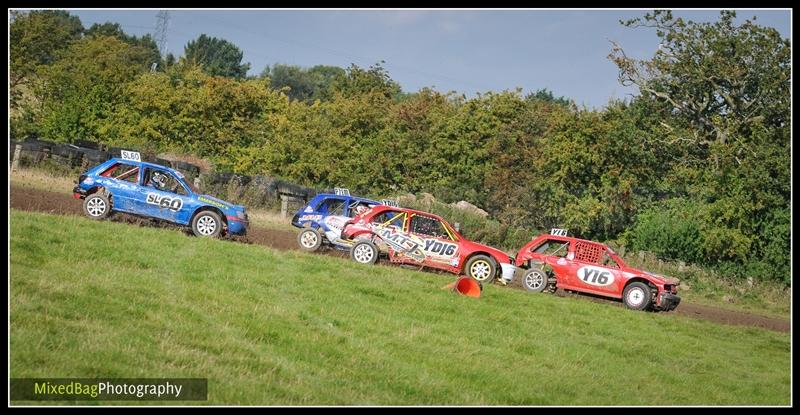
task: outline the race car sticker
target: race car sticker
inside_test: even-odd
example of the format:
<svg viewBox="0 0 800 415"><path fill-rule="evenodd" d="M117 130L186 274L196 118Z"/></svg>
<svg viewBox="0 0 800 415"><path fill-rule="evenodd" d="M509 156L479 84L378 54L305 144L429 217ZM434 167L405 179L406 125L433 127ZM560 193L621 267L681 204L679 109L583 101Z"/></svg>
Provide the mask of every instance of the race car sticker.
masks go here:
<svg viewBox="0 0 800 415"><path fill-rule="evenodd" d="M338 216L329 216L324 219L323 223L329 227L335 229L340 230L344 227L344 223L350 218Z"/></svg>
<svg viewBox="0 0 800 415"><path fill-rule="evenodd" d="M154 193L148 193L146 199L146 203L158 206L161 208L167 208L173 211L177 211L181 209L183 204L182 199L177 197L173 198L168 196L164 196Z"/></svg>
<svg viewBox="0 0 800 415"><path fill-rule="evenodd" d="M378 235L382 238L384 242L397 251L407 255L416 261L421 262L425 260L426 256L421 248L423 247L424 241L417 237L399 232L393 227L380 227L376 226Z"/></svg>
<svg viewBox="0 0 800 415"><path fill-rule="evenodd" d="M300 222L301 221L317 221L322 219L322 215L303 215L299 217Z"/></svg>
<svg viewBox="0 0 800 415"><path fill-rule="evenodd" d="M596 286L608 286L614 283L615 278L612 272L604 268L592 266L586 266L579 268L577 274L579 279L585 283Z"/></svg>
<svg viewBox="0 0 800 415"><path fill-rule="evenodd" d="M221 208L225 208L227 207L223 204L219 202L207 198L200 196L202 197L198 197L198 200L212 205Z"/></svg>
<svg viewBox="0 0 800 415"><path fill-rule="evenodd" d="M458 246L456 244L452 244L440 241L436 239L426 239L425 242L424 251L436 255L447 257L452 257L456 252Z"/></svg>
<svg viewBox="0 0 800 415"><path fill-rule="evenodd" d="M559 265L566 265L567 263L566 259L564 258L560 258L555 262Z"/></svg>
<svg viewBox="0 0 800 415"><path fill-rule="evenodd" d="M313 212L313 208L311 206L307 206L304 210L304 212L308 213Z"/></svg>

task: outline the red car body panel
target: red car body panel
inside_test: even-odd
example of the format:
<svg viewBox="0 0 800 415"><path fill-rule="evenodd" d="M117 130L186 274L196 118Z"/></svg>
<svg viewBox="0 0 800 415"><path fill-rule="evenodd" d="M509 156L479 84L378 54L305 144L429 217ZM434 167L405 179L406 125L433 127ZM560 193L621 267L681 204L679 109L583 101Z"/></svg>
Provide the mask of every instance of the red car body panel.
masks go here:
<svg viewBox="0 0 800 415"><path fill-rule="evenodd" d="M523 247L515 258L520 267L528 268L534 265L548 265L552 270L559 288L615 298L622 298L624 290L628 283L634 280L645 281L656 287L658 291L655 297L656 306L661 306L662 293L676 294L678 281L631 267L624 262L610 247L597 242L570 237L544 234L537 237ZM566 250L560 249L556 252L543 252L546 244L552 241L554 246L567 243Z"/></svg>
<svg viewBox="0 0 800 415"><path fill-rule="evenodd" d="M442 270L456 274L462 273L464 265L473 255L482 254L490 256L496 262L504 280L511 281L515 270L513 258L501 250L474 242L467 239L453 228L447 221L436 215L429 213L406 208L384 206L380 205L373 208L347 222L342 231L342 240L366 239L377 241L380 249L388 254L391 262L419 265ZM414 232L411 228L411 223L416 215L439 222L445 227L441 229L441 235L436 236ZM383 220L391 216L395 219L390 219L397 226L389 225Z"/></svg>

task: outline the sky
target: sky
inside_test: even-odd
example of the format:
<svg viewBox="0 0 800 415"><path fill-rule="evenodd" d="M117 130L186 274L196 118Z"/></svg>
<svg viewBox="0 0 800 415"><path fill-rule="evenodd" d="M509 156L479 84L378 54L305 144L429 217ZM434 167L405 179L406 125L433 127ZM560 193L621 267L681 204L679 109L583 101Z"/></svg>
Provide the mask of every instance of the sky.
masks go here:
<svg viewBox="0 0 800 415"><path fill-rule="evenodd" d="M353 63L364 68L382 61L384 67L405 92L415 92L426 86L444 92L455 91L470 98L481 92L521 89L526 93L545 88L589 108L601 108L611 99L625 99L637 90L619 85L617 68L607 57L615 40L631 57L648 58L658 49L658 39L653 29L624 27L618 20L643 16L648 10L284 10L223 10L170 10L166 49L176 56L181 56L185 45L203 33L230 41L243 50L243 61L251 64L249 75L259 75L266 66L278 63L309 67L320 64L347 67ZM154 32L158 10L67 10L80 17L84 27L107 22L119 23L125 32L139 36ZM756 16L758 24L775 28L786 38L790 38L791 10L775 10L737 9L737 22ZM674 10L673 15L697 21L715 21L719 15L719 10Z"/></svg>

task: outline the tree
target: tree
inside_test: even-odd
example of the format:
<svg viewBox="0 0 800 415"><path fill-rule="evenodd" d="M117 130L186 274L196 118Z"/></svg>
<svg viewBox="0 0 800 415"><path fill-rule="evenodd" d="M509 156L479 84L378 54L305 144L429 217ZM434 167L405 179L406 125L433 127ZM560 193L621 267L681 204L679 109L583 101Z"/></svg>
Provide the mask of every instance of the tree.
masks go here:
<svg viewBox="0 0 800 415"><path fill-rule="evenodd" d="M16 103L20 92L17 87L27 82L35 73L38 67L53 63L57 58L59 53L66 49L72 42L80 39L83 28L79 18L61 10L47 10L24 12L12 10L10 28L10 87L12 91L12 108Z"/></svg>
<svg viewBox="0 0 800 415"><path fill-rule="evenodd" d="M271 78L271 85L273 89L280 89L288 87L287 96L294 100L298 100L310 103L318 99L325 100L330 98L331 88L334 82L346 76L345 70L341 68L333 66L317 65L308 69L293 65L277 64L271 68L267 66L260 76Z"/></svg>
<svg viewBox="0 0 800 415"><path fill-rule="evenodd" d="M201 66L205 72L213 76L220 76L238 79L244 78L250 67L250 63L242 64L243 52L234 44L225 40L201 34L196 40L191 41L185 46L184 53L185 60L191 64L196 64Z"/></svg>
<svg viewBox="0 0 800 415"><path fill-rule="evenodd" d="M789 41L782 38L777 30L756 25L753 20L747 20L740 26L734 26L735 11L722 11L718 22L710 23L697 23L673 17L671 11L657 11L622 23L626 26L654 28L661 41L660 47L651 60L638 60L628 57L622 47L615 42L609 58L619 67L619 80L624 85L636 85L643 94L653 96L668 103L677 115L678 126L688 125L693 135L682 139L707 148L714 141L724 144L732 140L745 151L752 151L752 146L746 139L754 127L779 128L789 123L790 58L791 52Z"/></svg>
<svg viewBox="0 0 800 415"><path fill-rule="evenodd" d="M353 64L347 69L347 76L336 78L332 86L333 90L347 96L353 96L373 93L384 96L386 98L395 98L402 92L399 84L390 78L388 73L382 65L385 62L381 61L365 69Z"/></svg>
<svg viewBox="0 0 800 415"><path fill-rule="evenodd" d="M252 158L243 159L242 154L254 157L264 156L250 151L261 146L270 134L271 125L266 118L279 107L283 113L284 97L269 89L266 80L236 80L208 75L197 67L173 66L164 72L144 73L125 85L120 95L124 97L115 107L107 125L106 134L115 144L155 150L164 149L195 154L214 160L220 169L240 170L249 168L253 163Z"/></svg>
<svg viewBox="0 0 800 415"><path fill-rule="evenodd" d="M558 104L567 107L573 106L573 101L565 96L555 97L552 92L546 88L543 88L538 90L527 95L525 98L528 101L537 101L550 102Z"/></svg>
<svg viewBox="0 0 800 415"><path fill-rule="evenodd" d="M161 57L156 43L150 34L146 34L141 37L126 34L118 23L107 22L102 24L93 24L89 29L85 31L85 35L90 37L107 36L112 36L132 46L145 49L148 53L144 55L147 64L158 63L158 67L161 68L164 66L161 61Z"/></svg>
<svg viewBox="0 0 800 415"><path fill-rule="evenodd" d="M34 91L41 104L39 125L41 134L46 138L59 141L71 141L77 138L89 139L105 142L109 139L102 132L108 117L116 103L120 101L125 84L148 69L148 51L144 48L132 46L114 37L108 36L92 36L74 42L54 64L41 67Z"/></svg>
<svg viewBox="0 0 800 415"><path fill-rule="evenodd" d="M647 60L631 59L616 42L609 57L619 68L620 81L626 85L636 85L643 95L634 99L633 108L637 108L645 142L660 144L653 152L670 167L663 171L657 187L669 190L670 198L655 203L641 218L629 235L639 248L675 255L664 247L671 242L652 236L662 234L666 225L686 230L697 229L702 236L699 245L686 250L681 259L693 259L723 267L726 274L789 281L790 232L787 220L790 202L790 94L791 46L775 29L756 25L754 19L735 26L735 12L723 10L717 22L698 23L673 17L670 11L656 11L622 23L629 27L653 28L662 42L653 57ZM676 223L676 218L682 218L688 223Z"/></svg>

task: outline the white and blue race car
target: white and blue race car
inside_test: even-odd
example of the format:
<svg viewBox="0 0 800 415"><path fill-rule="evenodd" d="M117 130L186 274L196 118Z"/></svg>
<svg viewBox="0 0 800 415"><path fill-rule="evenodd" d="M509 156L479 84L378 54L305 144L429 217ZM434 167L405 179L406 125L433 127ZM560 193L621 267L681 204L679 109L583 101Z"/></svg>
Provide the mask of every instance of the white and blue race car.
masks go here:
<svg viewBox="0 0 800 415"><path fill-rule="evenodd" d="M341 239L341 231L347 221L360 214L378 205L397 205L395 201L386 199L379 201L351 195L348 189L342 188L335 188L333 193L319 193L305 206L297 211L292 220L292 225L302 229L298 236L298 244L302 250L313 252L324 246L331 246L338 249L349 250L353 242Z"/></svg>
<svg viewBox="0 0 800 415"><path fill-rule="evenodd" d="M195 235L205 237L223 236L227 234L245 235L248 224L248 217L244 206L236 205L201 193L187 181L179 171L160 165L141 161L139 153L122 151L123 158L113 158L90 169L79 177L77 184L73 190L73 196L77 199L83 199L83 212L91 219L104 219L116 211L169 222L180 225L190 227Z"/></svg>

